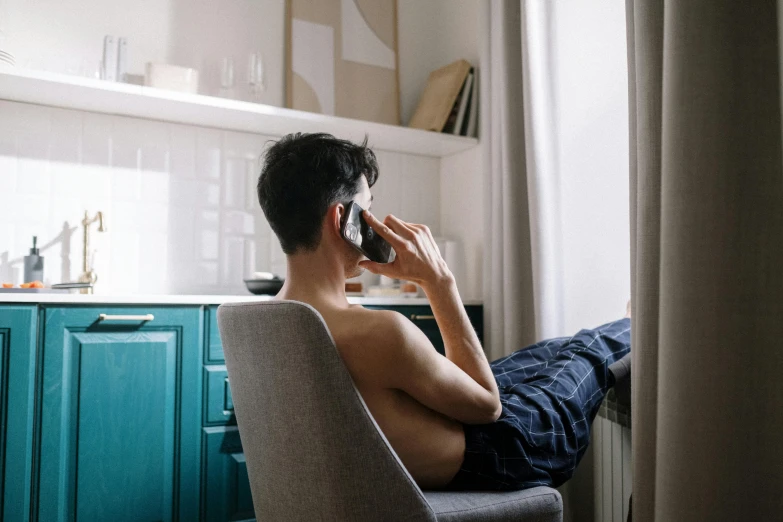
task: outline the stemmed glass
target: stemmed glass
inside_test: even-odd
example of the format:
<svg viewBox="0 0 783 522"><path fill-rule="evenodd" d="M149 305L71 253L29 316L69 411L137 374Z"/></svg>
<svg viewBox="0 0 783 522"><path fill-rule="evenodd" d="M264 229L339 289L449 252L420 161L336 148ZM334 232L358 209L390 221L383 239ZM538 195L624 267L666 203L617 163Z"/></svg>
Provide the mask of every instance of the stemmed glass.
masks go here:
<svg viewBox="0 0 783 522"><path fill-rule="evenodd" d="M263 58L261 54L256 52L257 53L251 53L248 57L248 81L250 101L256 102L260 102L262 93L266 90L265 77L265 73L264 69Z"/></svg>

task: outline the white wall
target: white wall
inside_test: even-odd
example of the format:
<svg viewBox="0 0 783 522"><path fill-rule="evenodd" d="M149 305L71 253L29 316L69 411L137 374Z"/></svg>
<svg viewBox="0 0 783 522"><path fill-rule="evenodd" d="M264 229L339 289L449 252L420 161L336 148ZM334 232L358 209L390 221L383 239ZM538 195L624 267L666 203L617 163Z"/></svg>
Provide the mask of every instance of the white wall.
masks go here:
<svg viewBox="0 0 783 522"><path fill-rule="evenodd" d="M627 70L624 2L585 2L577 0L562 0L553 4L554 59L553 63L557 156L560 185L564 303L564 334L570 334L582 328L596 326L624 315L626 302L630 299L630 251L629 218Z"/></svg>

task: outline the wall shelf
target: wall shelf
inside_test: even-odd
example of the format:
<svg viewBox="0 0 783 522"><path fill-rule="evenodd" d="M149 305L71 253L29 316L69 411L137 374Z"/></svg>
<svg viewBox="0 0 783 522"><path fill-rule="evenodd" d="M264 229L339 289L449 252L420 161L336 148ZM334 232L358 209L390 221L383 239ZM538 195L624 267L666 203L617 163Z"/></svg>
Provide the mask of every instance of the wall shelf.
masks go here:
<svg viewBox="0 0 783 522"><path fill-rule="evenodd" d="M478 139L431 132L398 126L356 120L209 96L183 93L148 87L38 71L15 70L11 72L0 72L0 99L4 100L94 112L254 133L270 136L281 136L291 132L327 132L342 138L360 142L368 134L370 146L382 150L437 157L443 157L478 146Z"/></svg>

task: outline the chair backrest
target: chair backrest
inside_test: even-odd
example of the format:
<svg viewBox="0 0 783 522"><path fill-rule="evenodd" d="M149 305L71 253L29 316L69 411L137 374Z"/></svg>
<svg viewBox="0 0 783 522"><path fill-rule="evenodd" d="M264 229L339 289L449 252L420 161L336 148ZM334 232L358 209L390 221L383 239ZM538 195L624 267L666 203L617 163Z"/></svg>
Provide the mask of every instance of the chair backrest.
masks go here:
<svg viewBox="0 0 783 522"><path fill-rule="evenodd" d="M259 520L336 520L347 521L388 520L435 521L435 515L419 489L376 424L354 384L337 350L333 339L320 314L309 305L292 300L225 304L219 307L217 314L235 410L246 461L256 515Z"/></svg>

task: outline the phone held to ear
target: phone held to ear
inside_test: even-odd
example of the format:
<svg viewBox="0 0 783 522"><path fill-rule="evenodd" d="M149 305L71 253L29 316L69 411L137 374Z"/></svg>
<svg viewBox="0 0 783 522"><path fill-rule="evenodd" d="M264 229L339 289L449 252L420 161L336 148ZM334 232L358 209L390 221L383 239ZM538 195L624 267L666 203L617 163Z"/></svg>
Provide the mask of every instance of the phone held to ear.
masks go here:
<svg viewBox="0 0 783 522"><path fill-rule="evenodd" d="M390 244L373 230L367 223L362 214L363 208L352 200L347 206L341 225L341 236L350 244L370 260L379 263L388 263L390 259L392 249Z"/></svg>

